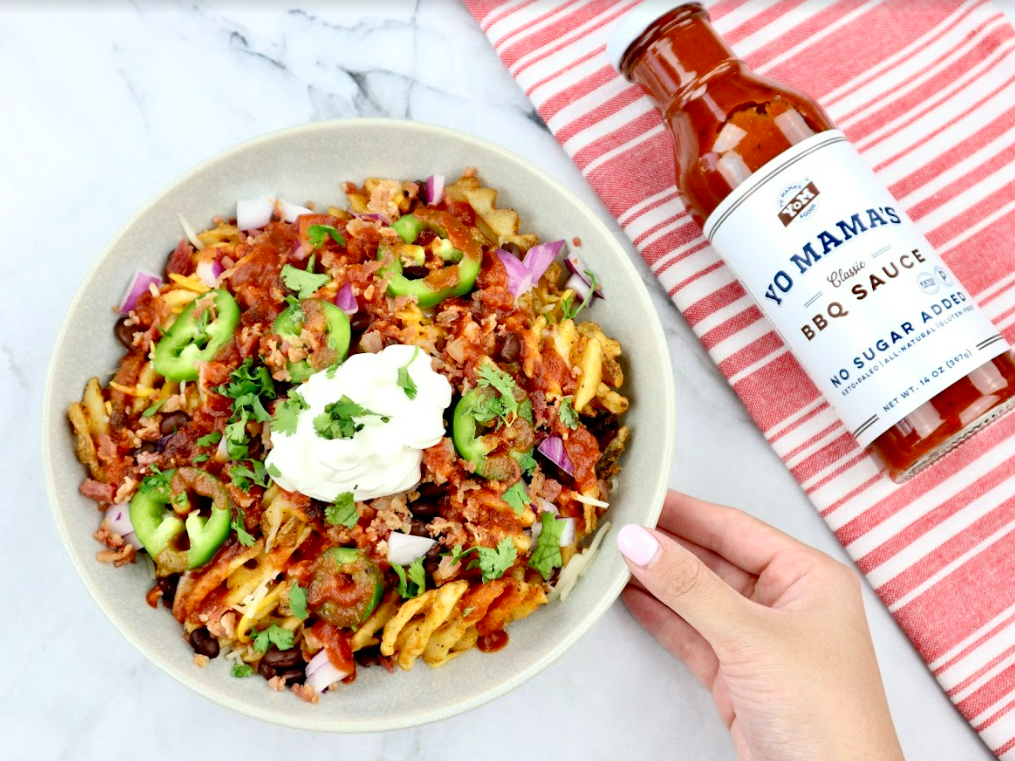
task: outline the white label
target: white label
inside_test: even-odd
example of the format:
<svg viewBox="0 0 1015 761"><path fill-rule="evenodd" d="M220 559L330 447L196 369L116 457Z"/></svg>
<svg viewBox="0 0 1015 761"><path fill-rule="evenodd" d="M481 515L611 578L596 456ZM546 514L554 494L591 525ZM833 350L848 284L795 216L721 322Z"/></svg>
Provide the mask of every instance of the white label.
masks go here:
<svg viewBox="0 0 1015 761"><path fill-rule="evenodd" d="M1009 348L1004 340L840 130L813 135L774 159L736 188L709 217L703 231L775 327L787 345L861 445L865 447L924 402Z"/></svg>

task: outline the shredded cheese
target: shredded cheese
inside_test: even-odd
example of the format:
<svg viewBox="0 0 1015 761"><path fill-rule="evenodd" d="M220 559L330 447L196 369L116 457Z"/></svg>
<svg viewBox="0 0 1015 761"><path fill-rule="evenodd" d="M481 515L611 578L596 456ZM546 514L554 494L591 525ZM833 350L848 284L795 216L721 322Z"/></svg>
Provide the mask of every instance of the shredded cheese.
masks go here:
<svg viewBox="0 0 1015 761"><path fill-rule="evenodd" d="M575 500L587 505L590 505L602 508L609 508L609 503L575 492L573 496Z"/></svg>
<svg viewBox="0 0 1015 761"><path fill-rule="evenodd" d="M195 275L187 276L183 276L176 273L172 273L169 278L181 287L199 294L207 293L211 288Z"/></svg>
<svg viewBox="0 0 1015 761"><path fill-rule="evenodd" d="M177 215L185 235L190 243L198 250L204 249L204 245L192 227L182 214L183 213L178 213Z"/></svg>
<svg viewBox="0 0 1015 761"><path fill-rule="evenodd" d="M561 601L565 601L579 578L587 572L602 540L610 527L610 522L605 522L601 527L591 544L580 554L574 556L561 572L558 582L547 597L548 602L552 602L559 598Z"/></svg>
<svg viewBox="0 0 1015 761"><path fill-rule="evenodd" d="M109 386L125 394L136 397L147 398L155 394L156 390L149 388L142 388L135 386L126 386L110 380Z"/></svg>

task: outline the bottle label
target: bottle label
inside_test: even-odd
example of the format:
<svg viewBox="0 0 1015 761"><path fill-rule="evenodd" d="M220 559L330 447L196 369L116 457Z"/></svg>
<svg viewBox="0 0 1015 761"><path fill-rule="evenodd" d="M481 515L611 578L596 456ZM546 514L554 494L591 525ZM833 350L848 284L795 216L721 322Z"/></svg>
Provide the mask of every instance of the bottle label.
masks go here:
<svg viewBox="0 0 1015 761"><path fill-rule="evenodd" d="M840 130L814 134L771 161L736 188L708 218L703 231L752 296L861 446L865 447L923 403L1009 348L1005 341Z"/></svg>

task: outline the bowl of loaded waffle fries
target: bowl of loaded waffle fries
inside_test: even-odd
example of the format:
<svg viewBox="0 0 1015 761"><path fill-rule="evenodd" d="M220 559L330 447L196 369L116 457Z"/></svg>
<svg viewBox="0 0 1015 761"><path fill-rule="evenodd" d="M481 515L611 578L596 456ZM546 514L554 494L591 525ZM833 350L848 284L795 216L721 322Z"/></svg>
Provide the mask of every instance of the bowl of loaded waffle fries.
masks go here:
<svg viewBox="0 0 1015 761"><path fill-rule="evenodd" d="M598 217L551 177L501 148L461 133L410 122L364 119L311 124L266 135L214 157L174 182L134 216L99 256L70 306L51 361L44 408L44 448L50 499L62 538L86 587L115 626L157 666L201 695L253 717L306 729L351 732L413 727L474 708L525 682L565 652L612 605L628 576L609 534L611 525L655 523L668 479L675 427L673 383L666 343L647 293L626 252Z"/></svg>

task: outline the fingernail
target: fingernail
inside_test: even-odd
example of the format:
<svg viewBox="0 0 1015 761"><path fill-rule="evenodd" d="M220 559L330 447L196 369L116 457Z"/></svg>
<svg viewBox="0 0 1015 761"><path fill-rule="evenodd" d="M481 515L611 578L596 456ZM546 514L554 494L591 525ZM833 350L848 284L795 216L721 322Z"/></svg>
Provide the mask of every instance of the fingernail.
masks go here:
<svg viewBox="0 0 1015 761"><path fill-rule="evenodd" d="M660 545L653 535L640 526L633 524L629 524L622 527L618 534L616 539L618 547L626 558L639 567L647 567L660 550Z"/></svg>

